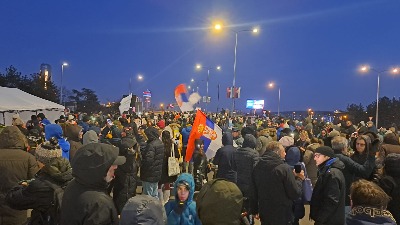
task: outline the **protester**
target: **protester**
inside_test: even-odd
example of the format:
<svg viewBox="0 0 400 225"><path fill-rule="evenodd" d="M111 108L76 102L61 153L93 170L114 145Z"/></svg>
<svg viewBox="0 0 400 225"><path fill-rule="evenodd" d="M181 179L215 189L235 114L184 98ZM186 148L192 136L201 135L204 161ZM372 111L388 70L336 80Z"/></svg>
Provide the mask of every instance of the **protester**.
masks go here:
<svg viewBox="0 0 400 225"><path fill-rule="evenodd" d="M17 186L19 181L32 179L39 169L38 165L33 155L25 151L27 146L27 140L18 128L14 126L9 126L4 128L0 134L0 167L5 168L5 171L1 170L1 174L5 173L3 178L0 183L4 184L6 187ZM10 208L7 204L4 203L0 205L0 220L2 224L13 225L20 225L26 222L27 218L27 210L15 210ZM7 194L6 188L2 188L1 191L0 196L4 196ZM5 198L1 197L0 200Z"/></svg>
<svg viewBox="0 0 400 225"><path fill-rule="evenodd" d="M310 205L310 218L314 220L316 225L343 225L345 222L345 196L346 192L345 187L345 179L342 172L344 165L339 159L335 158L334 152L332 148L328 146L317 147L314 157L319 170L319 174L318 179L314 188Z"/></svg>
<svg viewBox="0 0 400 225"><path fill-rule="evenodd" d="M233 137L231 133L227 132L222 137L222 141L223 147L217 150L216 154L213 160L213 164L218 166L218 169L216 173L216 178L223 178L229 181L236 183L237 181L237 174L235 165L234 160L234 154L236 150L236 149L233 145Z"/></svg>
<svg viewBox="0 0 400 225"><path fill-rule="evenodd" d="M207 182L208 180L207 174L209 171L207 158L204 152L204 141L201 139L196 139L195 142L195 149L192 157L193 161L194 169L193 174L195 182L195 191L199 191L202 188L203 184Z"/></svg>
<svg viewBox="0 0 400 225"><path fill-rule="evenodd" d="M61 195L56 194L63 191L63 190L72 179L72 169L68 160L62 157L62 151L58 144L57 139L53 137L47 142L42 143L35 151L35 155L41 169L36 175L34 179L20 182L20 185L12 189L7 196L7 201L10 206L15 209L22 210L33 209L30 216L29 225L59 224L59 221L61 214L60 208L61 204L57 198Z"/></svg>
<svg viewBox="0 0 400 225"><path fill-rule="evenodd" d="M53 137L57 138L59 144L63 152L62 151L62 156L67 159L69 160L70 158L69 151L70 153L70 143L66 141L66 140L63 136L63 131L60 125L56 124L49 124L45 126L45 136L46 140L51 140L49 139Z"/></svg>
<svg viewBox="0 0 400 225"><path fill-rule="evenodd" d="M253 190L254 198L250 199L250 211L255 218L259 217L262 225L277 224L289 224L293 222L294 218L292 207L293 205L293 201L298 199L301 195L302 191L302 181L305 179L304 172L296 174L284 161L286 153L284 148L281 143L272 140L267 146L266 152L261 156L259 161L253 171Z"/></svg>
<svg viewBox="0 0 400 225"><path fill-rule="evenodd" d="M364 180L360 180L355 182L351 185L350 192L350 196L352 204L352 209L349 215L346 220L347 225L360 224L374 224L395 225L396 221L390 212L386 210L390 198L379 186L374 183Z"/></svg>
<svg viewBox="0 0 400 225"><path fill-rule="evenodd" d="M118 156L119 150L111 145L100 143L92 143L84 146L77 152L72 162L74 180L70 182L65 190L62 201L61 213L61 225L105 224L118 224L118 215L112 199L106 192L107 187L114 177L114 172L117 167L125 163L126 158L122 156Z"/></svg>
<svg viewBox="0 0 400 225"><path fill-rule="evenodd" d="M159 200L151 196L147 195L137 195L137 196L130 198L127 202L122 210L119 225L134 225L138 224L143 225L162 225L166 224L165 211Z"/></svg>
<svg viewBox="0 0 400 225"><path fill-rule="evenodd" d="M177 179L174 184L174 187L176 191L175 199L173 201L169 201L165 206L165 210L166 212L168 225L179 225L183 224L192 225L200 225L201 223L197 215L196 208L196 203L193 198L194 194L195 187L194 180L191 174L183 173Z"/></svg>

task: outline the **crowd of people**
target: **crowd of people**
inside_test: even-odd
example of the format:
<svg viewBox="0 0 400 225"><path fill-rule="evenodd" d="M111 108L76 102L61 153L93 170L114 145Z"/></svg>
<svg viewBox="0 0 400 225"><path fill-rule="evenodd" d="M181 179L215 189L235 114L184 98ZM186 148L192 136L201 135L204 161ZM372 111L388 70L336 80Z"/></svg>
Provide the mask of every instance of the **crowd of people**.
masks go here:
<svg viewBox="0 0 400 225"><path fill-rule="evenodd" d="M25 224L177 224L253 224L259 219L262 225L297 225L302 218L310 218L316 225L371 224L396 224L400 219L400 152L399 133L395 124L385 129L377 129L371 121L355 125L349 120L333 124L307 117L300 121L282 118L231 116L225 113L209 113L208 117L223 130L222 146L213 158L206 158L203 139L194 140L195 149L191 161L185 161L186 151L196 113L163 112L159 114L150 113L141 115L115 115L71 113L50 122L42 112L33 116L25 123L16 113L13 117L13 125L5 127L0 134L0 224L18 225ZM169 169L169 160L176 160L180 166L180 173L171 175ZM310 215L305 214L305 205L310 205ZM310 198L306 197L308 191L313 191ZM28 217L27 209L33 209Z"/></svg>

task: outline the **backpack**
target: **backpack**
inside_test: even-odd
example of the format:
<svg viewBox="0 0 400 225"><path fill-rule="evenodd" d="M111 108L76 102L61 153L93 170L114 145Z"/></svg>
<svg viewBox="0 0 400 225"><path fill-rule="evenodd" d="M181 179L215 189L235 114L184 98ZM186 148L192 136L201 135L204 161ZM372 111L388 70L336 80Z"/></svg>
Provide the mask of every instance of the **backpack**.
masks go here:
<svg viewBox="0 0 400 225"><path fill-rule="evenodd" d="M61 209L62 198L64 193L65 186L62 187L55 184L51 182L46 180L41 180L52 189L54 190L54 193L53 200L48 208L41 210L40 209L41 219L41 224L46 225L59 225L60 223Z"/></svg>

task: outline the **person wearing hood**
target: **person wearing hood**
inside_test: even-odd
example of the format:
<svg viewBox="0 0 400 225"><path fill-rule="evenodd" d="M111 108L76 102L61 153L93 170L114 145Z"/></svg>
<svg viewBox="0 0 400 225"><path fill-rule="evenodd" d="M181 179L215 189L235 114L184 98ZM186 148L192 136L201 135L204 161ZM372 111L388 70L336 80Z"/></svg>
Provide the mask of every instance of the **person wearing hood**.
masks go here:
<svg viewBox="0 0 400 225"><path fill-rule="evenodd" d="M192 174L184 173L179 176L174 184L174 186L176 193L174 201L170 201L165 205L165 209L167 217L167 225L179 225L183 224L188 225L200 225L201 223L197 215L196 208L196 203L193 199L195 189L195 185L194 180Z"/></svg>
<svg viewBox="0 0 400 225"><path fill-rule="evenodd" d="M242 147L238 149L238 150L234 152L234 163L237 170L237 181L236 183L243 195L244 199L244 204L243 204L245 212L249 212L250 203L250 199L253 197L252 192L250 187L252 182L252 173L254 168L259 160L259 153L255 150L256 146L256 138L250 134L246 134L244 137L244 141ZM250 224L255 224L249 213L249 218Z"/></svg>
<svg viewBox="0 0 400 225"><path fill-rule="evenodd" d="M64 136L70 145L70 153L69 151L70 161L71 161L75 154L78 149L82 147L82 143L81 142L83 133L82 131L82 127L75 124L69 124L67 123L63 125Z"/></svg>
<svg viewBox="0 0 400 225"><path fill-rule="evenodd" d="M93 130L90 130L86 132L83 136L83 145L86 145L92 143L97 143L99 142L99 138L97 133Z"/></svg>
<svg viewBox="0 0 400 225"><path fill-rule="evenodd" d="M166 220L164 207L162 205L159 200L151 196L147 195L138 195L129 199L122 210L119 225L134 225L138 224L143 225L162 225L166 224Z"/></svg>
<svg viewBox="0 0 400 225"><path fill-rule="evenodd" d="M28 144L26 138L18 128L14 126L6 126L0 134L0 167L5 168L10 172L2 170L0 172L6 174L5 180L1 180L2 185L8 184L11 186L15 186L22 180L29 180L33 178L39 169L38 165L34 156L31 154L25 151ZM27 219L27 210L16 210L11 208L6 204L0 204L0 220L2 224L17 225L23 224ZM6 197L6 190L1 189L0 195L0 199L2 202L5 195Z"/></svg>
<svg viewBox="0 0 400 225"><path fill-rule="evenodd" d="M209 171L207 158L204 151L204 140L200 139L195 139L195 149L192 157L193 161L193 168L194 166L193 174L195 182L195 190L198 191L202 188L203 184L207 182L208 180L207 174Z"/></svg>
<svg viewBox="0 0 400 225"><path fill-rule="evenodd" d="M293 201L298 199L301 195L302 191L302 182L305 178L304 175L304 171L297 173L287 164L284 161L286 153L284 148L280 142L274 141L270 141L267 146L266 152L261 156L259 161L255 167L252 176L253 180L252 187L254 198L250 199L250 211L253 216L260 219L262 225L276 224L283 225L291 224L294 220L293 209Z"/></svg>
<svg viewBox="0 0 400 225"><path fill-rule="evenodd" d="M7 201L10 206L15 209L22 210L32 209L31 216L29 222L30 225L40 225L47 224L49 219L53 224L58 224L60 216L58 213L56 208L59 204L55 203L54 204L56 188L65 188L69 182L73 179L72 174L72 169L68 160L62 157L62 151L58 144L57 138L53 137L47 142L45 142L38 146L35 152L35 156L39 164L40 170L36 175L34 179L26 181L21 181L19 186L12 189L7 196Z"/></svg>
<svg viewBox="0 0 400 225"><path fill-rule="evenodd" d="M203 225L234 225L249 224L246 218L242 216L241 211L242 213L243 198L242 194L240 190L235 183L227 181L223 179L217 178L205 184L198 194L196 200L196 206L197 214L201 221Z"/></svg>
<svg viewBox="0 0 400 225"><path fill-rule="evenodd" d="M38 119L40 124L43 126L45 126L51 124L51 123L46 117L43 113L39 113L37 116L37 120Z"/></svg>
<svg viewBox="0 0 400 225"><path fill-rule="evenodd" d="M192 125L190 124L186 124L181 131L182 137L182 146L183 144L182 151L182 156L185 160L187 146L188 144L189 136L192 129ZM188 170L188 163L184 160L183 160L182 168L183 168L183 172L187 172Z"/></svg>
<svg viewBox="0 0 400 225"><path fill-rule="evenodd" d="M67 140L63 138L63 131L60 125L56 124L49 124L45 126L45 138L47 141L51 139L50 138L54 137L57 138L59 146L60 146L63 152L62 151L62 156L67 159L70 160L70 154L69 156L70 148L70 143L66 141Z"/></svg>
<svg viewBox="0 0 400 225"><path fill-rule="evenodd" d="M164 145L159 138L159 133L157 129L153 127L148 127L144 132L147 138L147 144L145 150L141 151L142 157L140 172L140 178L142 182L143 190L143 194L150 195L154 197L158 198L158 183L161 179L162 172L162 168L164 156Z"/></svg>
<svg viewBox="0 0 400 225"><path fill-rule="evenodd" d="M342 171L345 166L338 158L336 158L332 148L327 146L317 147L314 157L319 170L318 180L313 190L310 206L310 218L314 220L316 225L341 225L345 224L345 198L346 192L345 179Z"/></svg>
<svg viewBox="0 0 400 225"><path fill-rule="evenodd" d="M232 134L228 132L229 133L225 133L222 137L222 141L223 147L217 150L216 154L213 160L213 164L218 166L218 169L216 174L216 178L223 178L229 181L236 183L237 181L237 174L235 165L234 160L234 154L236 150L236 149L233 145L233 138Z"/></svg>
<svg viewBox="0 0 400 225"><path fill-rule="evenodd" d="M268 129L265 127L260 127L257 136L257 143L256 150L259 154L259 156L262 156L266 150L266 147L269 142L272 141L272 137L268 134L270 134Z"/></svg>
<svg viewBox="0 0 400 225"><path fill-rule="evenodd" d="M113 199L117 209L119 215L128 199L136 195L138 177L137 175L139 166L138 159L139 150L139 146L134 136L132 131L129 127L125 127L122 136L121 141L121 145L119 148L119 155L126 157L126 163L118 167L115 172L115 178L113 184Z"/></svg>
<svg viewBox="0 0 400 225"><path fill-rule="evenodd" d="M73 172L74 179L69 183L64 192L61 209L61 224L66 225L101 224L109 224L118 225L118 215L113 200L107 193L107 188L109 184L114 178L114 172L118 166L122 165L126 162L126 158L118 155L119 151L118 148L111 145L100 143L92 143L84 146L77 152L71 164Z"/></svg>

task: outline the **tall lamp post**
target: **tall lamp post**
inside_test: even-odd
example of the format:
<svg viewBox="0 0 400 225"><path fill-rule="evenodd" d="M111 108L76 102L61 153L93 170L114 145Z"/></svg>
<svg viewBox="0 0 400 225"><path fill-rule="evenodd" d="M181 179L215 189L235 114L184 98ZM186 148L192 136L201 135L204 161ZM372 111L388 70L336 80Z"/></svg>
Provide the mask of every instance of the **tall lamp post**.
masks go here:
<svg viewBox="0 0 400 225"><path fill-rule="evenodd" d="M379 70L371 67L367 65L365 65L360 68L360 71L366 73L370 71L376 72L377 74L377 83L376 102L376 118L375 126L378 128L379 107L379 103L380 85L380 76L382 73L390 71L391 73L395 74L399 73L399 68L394 68L390 70Z"/></svg>
<svg viewBox="0 0 400 225"><path fill-rule="evenodd" d="M280 115L280 108L281 94L281 90L279 86L278 89L278 118ZM269 89L270 88L273 88L278 85L274 84L276 83L271 82L268 84Z"/></svg>
<svg viewBox="0 0 400 225"><path fill-rule="evenodd" d="M207 113L209 98L209 82L210 70L215 70L220 71L221 69L221 67L220 66L214 67L204 67L199 64L197 64L196 67L197 70L206 69L207 69L207 73L206 86L206 110L205 110Z"/></svg>
<svg viewBox="0 0 400 225"><path fill-rule="evenodd" d="M68 63L64 62L63 64L62 62L61 69L61 83L60 98L60 104L63 105L63 76L64 66L68 66Z"/></svg>
<svg viewBox="0 0 400 225"><path fill-rule="evenodd" d="M257 28L253 28L251 29L246 29L235 31L237 30L232 30L235 34L235 42L234 53L234 57L233 74L234 72L233 79L233 92L236 86L236 74L237 56L238 37L239 32L240 33L245 32L259 33L259 29ZM232 113L234 112L235 108L235 102L234 93L231 94L233 94L232 103ZM222 25L220 24L215 24L214 27L214 29L218 31L222 29Z"/></svg>
<svg viewBox="0 0 400 225"><path fill-rule="evenodd" d="M129 84L129 94L132 94L132 77L130 77ZM140 81L142 81L144 79L143 75L139 74L137 76L137 80Z"/></svg>

